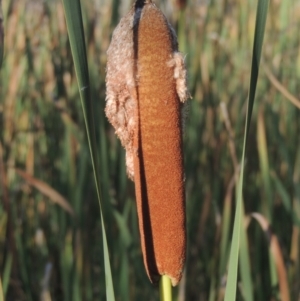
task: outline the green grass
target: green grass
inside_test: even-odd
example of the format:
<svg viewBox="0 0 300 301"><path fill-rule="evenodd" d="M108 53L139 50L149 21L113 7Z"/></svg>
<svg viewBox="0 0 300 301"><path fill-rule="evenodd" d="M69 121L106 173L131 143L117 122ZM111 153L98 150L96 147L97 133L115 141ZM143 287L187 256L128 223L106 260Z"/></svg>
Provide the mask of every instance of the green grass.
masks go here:
<svg viewBox="0 0 300 301"><path fill-rule="evenodd" d="M51 300L82 301L106 300L103 238L98 199L76 75L78 67L73 62L62 1L6 1L2 3L5 32L5 49L0 78L0 250L1 284L6 300L41 300L41 296L51 295ZM240 169L249 87L257 1L190 1L184 13L168 9L167 1L162 1L161 7L176 28L181 49L185 51L189 77L189 85L192 96L184 132L187 209L188 253L184 280L173 292L173 300L224 300L237 191L235 175ZM259 74L245 157L243 197L246 230L241 237L241 248L249 254L250 262L241 252L236 296L236 300L280 300L284 284L278 282L286 272L290 300L297 300L299 295L300 267L299 241L300 211L300 111L272 81L263 66ZM124 163L124 152L104 115L105 97L105 73L106 53L112 32L120 17L121 6L127 12L126 1L89 1L81 1L88 64L91 111L87 121L94 119L96 160L94 162L100 186L102 210L105 224L115 298L119 300L159 300L159 288L151 285L144 270L138 232L133 183L127 179ZM300 1L270 1L262 54L263 64L286 90L297 99L300 94L299 78L300 74ZM34 187L16 172L17 168L45 183L64 197L75 213L74 217L50 197ZM272 236L250 216L254 212L258 212L272 227ZM269 241L279 241L281 258L275 247L271 249Z"/></svg>

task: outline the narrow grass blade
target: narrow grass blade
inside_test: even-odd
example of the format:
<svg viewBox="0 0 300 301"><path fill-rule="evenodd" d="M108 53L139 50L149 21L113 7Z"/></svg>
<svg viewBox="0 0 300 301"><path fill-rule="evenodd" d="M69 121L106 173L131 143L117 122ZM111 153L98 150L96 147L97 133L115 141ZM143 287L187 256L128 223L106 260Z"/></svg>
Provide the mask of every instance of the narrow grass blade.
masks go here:
<svg viewBox="0 0 300 301"><path fill-rule="evenodd" d="M263 69L269 80L274 87L288 100L296 107L299 109L300 109L300 101L297 97L290 93L286 87L281 83L278 80L271 71L266 65L263 65Z"/></svg>
<svg viewBox="0 0 300 301"><path fill-rule="evenodd" d="M267 202L261 202L262 206L262 211L267 218L272 224L273 208L273 201L271 184L270 175L269 161L268 154L268 145L267 141L265 121L263 108L261 107L259 110L257 122L257 141L260 166L262 182L263 199Z"/></svg>
<svg viewBox="0 0 300 301"><path fill-rule="evenodd" d="M101 201L100 180L98 168L97 150L96 145L95 130L93 112L93 107L91 99L88 67L86 53L84 34L80 1L78 0L63 0L64 9L65 13L68 31L71 48L79 89L87 136L91 157L97 193L99 203L102 231L104 254L105 275L106 283L106 299L111 301L115 300L111 271L107 241L102 211Z"/></svg>
<svg viewBox="0 0 300 301"><path fill-rule="evenodd" d="M235 185L238 178L239 170L238 162L236 156L236 151L234 142L230 139L229 144L230 153L235 172L228 186L224 203L224 212L222 220L223 222L222 229L221 252L220 268L222 268L220 275L223 275L225 271L225 259L228 260L229 235L229 230L231 211L231 207L232 191ZM253 290L253 286L251 276L250 259L249 252L248 239L245 227L243 227L243 223L241 223L239 258L241 281L241 288L243 297L245 301L254 301ZM226 105L223 101L220 106L226 128L231 138L235 136L232 130L228 112ZM242 208L242 221L245 218L244 213L244 208Z"/></svg>
<svg viewBox="0 0 300 301"><path fill-rule="evenodd" d="M74 211L72 207L69 203L61 194L51 187L46 183L40 180L33 177L27 173L21 170L17 169L16 170L17 174L21 176L28 184L34 187L38 190L43 194L49 198L52 202L57 204L73 216L75 215Z"/></svg>
<svg viewBox="0 0 300 301"><path fill-rule="evenodd" d="M256 17L256 24L255 28L254 41L251 72L248 104L246 118L246 122L242 153L240 179L239 177L236 205L233 234L229 262L228 276L225 295L225 301L229 301L236 300L236 295L238 264L242 216L242 202L243 180L244 173L245 153L252 112L255 96L258 75L264 34L269 1L270 0L262 0L258 2Z"/></svg>
<svg viewBox="0 0 300 301"><path fill-rule="evenodd" d="M247 233L243 222L241 223L240 236L239 261L242 287L242 294L245 301L252 301L254 300L254 296L253 287L251 276L251 267L250 269L251 264L250 262L249 247ZM244 220L245 216L243 202L242 205L242 219Z"/></svg>
<svg viewBox="0 0 300 301"><path fill-rule="evenodd" d="M282 301L289 301L290 299L289 289L288 282L287 273L284 261L282 254L277 236L273 234L270 230L270 225L267 219L262 215L258 213L254 213L253 212L252 217L257 220L269 241L268 242L270 250L270 254L274 255L272 256L276 267L278 278L279 283L280 295Z"/></svg>
<svg viewBox="0 0 300 301"><path fill-rule="evenodd" d="M261 201L261 211L272 224L273 218L273 199L271 183L270 176L269 159L268 154L268 145L267 140L265 120L264 113L264 108L261 106L258 113L257 122L257 138L258 150L261 174L262 184L262 189L263 193L262 196L262 200L266 200L266 202ZM269 260L270 264L269 266L271 282L271 286L275 287L278 282L276 271L276 268L273 261L271 256L269 256Z"/></svg>
<svg viewBox="0 0 300 301"><path fill-rule="evenodd" d="M7 257L6 261L5 262L4 269L3 273L2 282L3 295L5 296L8 289L11 273L12 272L13 256L11 252L10 252Z"/></svg>
<svg viewBox="0 0 300 301"><path fill-rule="evenodd" d="M0 301L4 301L4 297L3 293L2 284L1 277L0 280Z"/></svg>

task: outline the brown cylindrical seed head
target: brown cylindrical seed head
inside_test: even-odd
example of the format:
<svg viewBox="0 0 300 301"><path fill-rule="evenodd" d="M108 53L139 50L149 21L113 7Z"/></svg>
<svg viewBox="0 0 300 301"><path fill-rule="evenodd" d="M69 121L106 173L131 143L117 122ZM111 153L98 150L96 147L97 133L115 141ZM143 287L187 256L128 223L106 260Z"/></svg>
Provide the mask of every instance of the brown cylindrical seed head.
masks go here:
<svg viewBox="0 0 300 301"><path fill-rule="evenodd" d="M138 130L134 142L134 148L138 150L134 157L134 167L137 202L144 260L149 276L154 282L158 280L160 275L167 274L171 279L174 286L180 280L185 258L186 239L185 228L185 202L183 165L181 119L181 105L177 91L172 64L175 42L169 24L158 8L152 4L148 4L143 7L140 18L136 28L137 39L138 109Z"/></svg>
<svg viewBox="0 0 300 301"><path fill-rule="evenodd" d="M177 284L181 277L185 259L186 240L185 223L185 203L182 140L181 108L188 96L186 85L186 72L182 56L177 50L177 42L175 34L163 14L151 1L138 0L130 13L121 20L113 35L112 42L108 51L107 78L107 100L106 113L126 149L126 156L131 158L127 163L128 174L134 178L142 248L146 270L151 282L158 282L160 275L167 275L171 278L173 286Z"/></svg>

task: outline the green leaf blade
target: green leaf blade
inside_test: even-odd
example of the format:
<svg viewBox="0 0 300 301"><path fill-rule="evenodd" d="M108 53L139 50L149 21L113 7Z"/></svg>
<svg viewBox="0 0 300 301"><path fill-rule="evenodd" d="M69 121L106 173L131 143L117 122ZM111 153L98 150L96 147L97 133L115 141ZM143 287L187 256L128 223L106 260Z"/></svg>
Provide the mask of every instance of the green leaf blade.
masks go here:
<svg viewBox="0 0 300 301"><path fill-rule="evenodd" d="M267 15L268 10L269 0L260 0L257 7L256 20L253 50L251 71L250 82L249 95L246 118L246 122L243 145L240 176L238 184L238 190L236 203L236 207L232 240L230 253L228 275L225 296L225 301L231 301L236 300L237 279L239 251L241 236L241 229L243 217L242 203L244 170L245 160L245 154L253 107L254 103L260 62Z"/></svg>
<svg viewBox="0 0 300 301"><path fill-rule="evenodd" d="M80 1L78 0L63 0L64 9L65 13L70 43L79 89L80 96L86 129L92 164L100 210L101 223L103 243L105 272L106 290L106 299L110 301L115 301L112 277L107 240L102 210L101 201L100 176L97 168L98 164L96 141L94 120L93 113L93 107L91 99L89 76L86 52L83 26Z"/></svg>

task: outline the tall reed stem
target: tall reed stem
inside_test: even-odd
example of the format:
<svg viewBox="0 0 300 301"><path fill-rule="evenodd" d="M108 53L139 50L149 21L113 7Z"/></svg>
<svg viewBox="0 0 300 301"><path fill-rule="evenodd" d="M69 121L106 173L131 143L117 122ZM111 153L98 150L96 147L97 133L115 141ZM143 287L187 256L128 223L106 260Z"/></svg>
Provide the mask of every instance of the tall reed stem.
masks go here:
<svg viewBox="0 0 300 301"><path fill-rule="evenodd" d="M3 56L4 48L4 31L2 23L3 23L2 5L2 1L0 0L0 68L1 68Z"/></svg>

